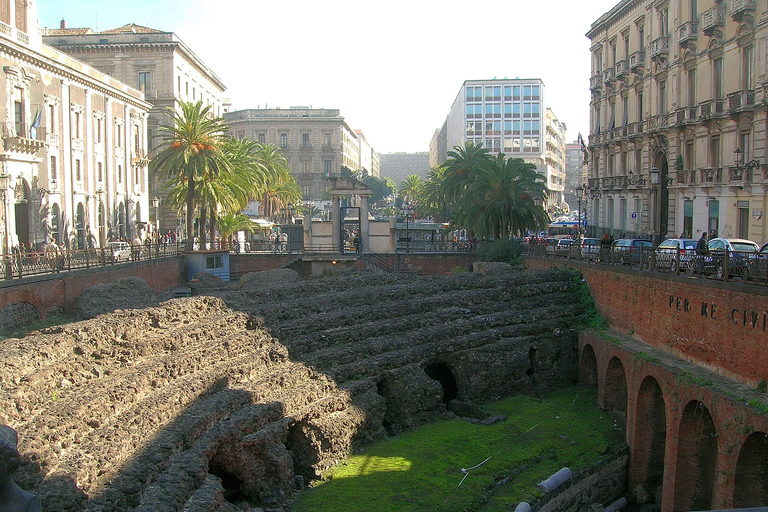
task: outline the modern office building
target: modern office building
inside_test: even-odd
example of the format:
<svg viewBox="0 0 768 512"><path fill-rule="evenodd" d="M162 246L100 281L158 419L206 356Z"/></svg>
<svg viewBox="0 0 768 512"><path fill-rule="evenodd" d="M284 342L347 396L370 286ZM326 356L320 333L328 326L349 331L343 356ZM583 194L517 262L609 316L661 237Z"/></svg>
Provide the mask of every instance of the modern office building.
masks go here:
<svg viewBox="0 0 768 512"><path fill-rule="evenodd" d="M546 178L546 185L550 192L544 203L551 209L563 201L564 183L564 142L565 124L559 122L553 112L546 107L544 83L539 79L493 79L489 80L468 80L464 82L451 108L447 120L446 155L439 151L439 137L433 137L433 145L438 145L432 152L438 156L438 164L444 162L450 149L466 142L481 144L493 154L502 152L509 158L521 158L536 165L538 170Z"/></svg>
<svg viewBox="0 0 768 512"><path fill-rule="evenodd" d="M567 143L565 147L565 200L573 210L578 208L578 200L576 190L587 184L587 171L588 167L584 162L584 156L583 149L579 140L571 143ZM582 211L583 209L584 198L582 198Z"/></svg>
<svg viewBox="0 0 768 512"><path fill-rule="evenodd" d="M37 12L34 2L6 2L0 12L0 87L5 93L0 101L0 110L3 144L0 148L0 195L3 199L0 244L4 255L17 246L41 250L44 244L52 240L69 248L98 247L117 237L131 238L146 233L150 201L147 167L147 117L151 105L145 102L141 92L74 58L44 43L38 29Z"/></svg>
<svg viewBox="0 0 768 512"><path fill-rule="evenodd" d="M327 177L341 177L343 168L352 173L359 171L361 163L359 139L355 131L350 128L338 109L322 109L303 107L292 107L287 109L271 108L242 110L225 113L224 118L233 136L273 144L280 148L289 162L291 173L303 191L305 201L319 207L323 207L331 201L326 193L328 188ZM363 161L373 163L373 156Z"/></svg>
<svg viewBox="0 0 768 512"><path fill-rule="evenodd" d="M410 175L416 175L423 179L427 179L430 168L430 154L426 152L410 153L400 152L381 154L381 177L392 179L398 185Z"/></svg>
<svg viewBox="0 0 768 512"><path fill-rule="evenodd" d="M768 236L764 213L768 208L766 154L766 60L766 2L698 0L623 0L592 24L587 36L591 41L592 62L589 180L591 224L597 227L597 235L605 231L636 233L653 237L656 241L681 234L697 238L705 230L716 230L720 236L748 238L762 243Z"/></svg>
<svg viewBox="0 0 768 512"><path fill-rule="evenodd" d="M222 97L225 86L212 70L175 34L133 24L95 33L89 28L67 28L63 20L58 29L42 29L44 42L86 63L108 75L143 92L146 100L151 106L147 120L149 157L153 156L153 151L161 141L159 126L171 124L168 109L175 110L180 101L201 102L205 105L210 105L214 115L221 116L228 110L227 100ZM157 206L152 209L152 221L162 233L183 229L178 213L166 201L165 182L154 176L150 178L150 196Z"/></svg>

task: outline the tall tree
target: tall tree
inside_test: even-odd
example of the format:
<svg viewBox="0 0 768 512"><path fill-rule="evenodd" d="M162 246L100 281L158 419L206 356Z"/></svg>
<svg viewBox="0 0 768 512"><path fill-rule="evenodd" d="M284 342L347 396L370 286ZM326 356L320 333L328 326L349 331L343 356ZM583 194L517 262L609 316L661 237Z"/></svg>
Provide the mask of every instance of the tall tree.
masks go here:
<svg viewBox="0 0 768 512"><path fill-rule="evenodd" d="M424 184L423 180L417 175L413 174L408 176L401 182L398 194L404 201L413 203L419 200Z"/></svg>
<svg viewBox="0 0 768 512"><path fill-rule="evenodd" d="M548 221L548 217L542 206L536 206L535 197L543 197L546 192L543 176L537 172L535 165L518 158L506 159L505 154L501 153L491 159L490 163L477 170L457 203L456 222L479 236L504 238L512 234L522 234L525 230L542 228Z"/></svg>
<svg viewBox="0 0 768 512"><path fill-rule="evenodd" d="M445 185L445 178L446 170L444 166L440 166L431 169L428 173L428 178L424 183L422 197L423 207L426 213L432 216L438 222L445 222L449 221L451 209L451 205L446 194Z"/></svg>
<svg viewBox="0 0 768 512"><path fill-rule="evenodd" d="M196 185L207 175L216 175L229 170L230 165L222 150L222 143L226 127L222 118L214 117L210 106L203 105L202 100L196 103L181 102L178 110L168 110L173 124L161 126L161 148L157 156L152 160L151 169L167 180L170 187L183 182L186 213L187 241L186 250L193 251L193 228L196 203ZM181 209L181 205L176 204L177 208Z"/></svg>
<svg viewBox="0 0 768 512"><path fill-rule="evenodd" d="M467 142L462 146L457 145L447 154L448 158L444 164L445 170L443 181L444 185L445 194L448 200L455 202L461 195L466 187L472 180L477 172L481 169L489 165L492 158L487 149L480 144L475 144L472 142Z"/></svg>

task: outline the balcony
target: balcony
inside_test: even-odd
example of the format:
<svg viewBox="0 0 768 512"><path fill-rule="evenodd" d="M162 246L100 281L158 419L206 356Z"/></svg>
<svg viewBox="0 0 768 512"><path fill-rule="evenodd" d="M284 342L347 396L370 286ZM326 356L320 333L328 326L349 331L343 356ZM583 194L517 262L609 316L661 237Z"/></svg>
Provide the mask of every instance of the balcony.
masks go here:
<svg viewBox="0 0 768 512"><path fill-rule="evenodd" d="M615 177L611 176L606 176L602 178L602 188L606 190L611 190L615 188Z"/></svg>
<svg viewBox="0 0 768 512"><path fill-rule="evenodd" d="M751 109L755 104L756 95L754 90L741 90L728 94L728 110L733 113Z"/></svg>
<svg viewBox="0 0 768 512"><path fill-rule="evenodd" d="M12 151L21 153L33 154L45 147L46 136L44 128L28 128L25 126L18 126L14 123L2 123L3 142L5 151Z"/></svg>
<svg viewBox="0 0 768 512"><path fill-rule="evenodd" d="M716 30L720 30L725 24L725 7L722 5L714 5L714 6L702 12L700 26L701 30L708 36L712 36Z"/></svg>
<svg viewBox="0 0 768 512"><path fill-rule="evenodd" d="M593 91L599 91L602 87L602 74L596 74L598 75L591 76L590 79L590 90Z"/></svg>
<svg viewBox="0 0 768 512"><path fill-rule="evenodd" d="M652 40L649 46L649 51L651 60L656 61L661 61L666 59L668 55L669 51L669 38L665 36Z"/></svg>
<svg viewBox="0 0 768 512"><path fill-rule="evenodd" d="M695 185L695 180L696 170L676 170L674 178L676 184L686 186L691 185Z"/></svg>
<svg viewBox="0 0 768 512"><path fill-rule="evenodd" d="M615 67L611 67L606 69L603 71L603 80L605 84L609 84L613 82L615 79Z"/></svg>
<svg viewBox="0 0 768 512"><path fill-rule="evenodd" d="M647 131L650 131L662 129L666 129L669 125L669 114L659 114L654 116L651 116L645 121L646 125L645 127Z"/></svg>
<svg viewBox="0 0 768 512"><path fill-rule="evenodd" d="M694 45L697 39L698 33L698 22L689 21L678 27L677 32L678 37L678 41L681 47L686 47Z"/></svg>
<svg viewBox="0 0 768 512"><path fill-rule="evenodd" d="M626 77L630 72L629 67L629 63L628 59L623 59L625 60L620 60L616 62L615 69L615 73L617 78Z"/></svg>
<svg viewBox="0 0 768 512"><path fill-rule="evenodd" d="M731 185L736 185L738 186L744 183L752 183L753 172L751 167L729 167L728 169L729 181Z"/></svg>
<svg viewBox="0 0 768 512"><path fill-rule="evenodd" d="M700 184L704 186L722 183L722 168L703 168L699 170L700 174Z"/></svg>
<svg viewBox="0 0 768 512"><path fill-rule="evenodd" d="M675 112L676 118L676 123L679 125L684 125L697 122L698 118L699 108L697 105L692 107L682 107L678 108Z"/></svg>
<svg viewBox="0 0 768 512"><path fill-rule="evenodd" d="M629 61L629 67L631 71L636 73L642 70L644 66L645 62L645 52L637 51L630 54Z"/></svg>
<svg viewBox="0 0 768 512"><path fill-rule="evenodd" d="M725 111L725 107L726 99L716 99L714 100L707 100L699 104L699 116L704 119L708 119L714 117L720 117L724 115Z"/></svg>
<svg viewBox="0 0 768 512"><path fill-rule="evenodd" d="M731 5L730 12L730 16L736 21L740 23L745 16L751 16L756 10L756 0L732 0Z"/></svg>

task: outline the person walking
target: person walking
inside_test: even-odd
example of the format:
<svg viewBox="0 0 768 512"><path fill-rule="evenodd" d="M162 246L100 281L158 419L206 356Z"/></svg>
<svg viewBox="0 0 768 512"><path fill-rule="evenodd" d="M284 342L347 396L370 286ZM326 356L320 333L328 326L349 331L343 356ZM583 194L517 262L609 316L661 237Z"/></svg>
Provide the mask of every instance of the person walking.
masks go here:
<svg viewBox="0 0 768 512"><path fill-rule="evenodd" d="M696 275L704 275L706 254L708 254L708 235L707 230L703 231L701 236L697 243L696 249L697 259L697 270Z"/></svg>

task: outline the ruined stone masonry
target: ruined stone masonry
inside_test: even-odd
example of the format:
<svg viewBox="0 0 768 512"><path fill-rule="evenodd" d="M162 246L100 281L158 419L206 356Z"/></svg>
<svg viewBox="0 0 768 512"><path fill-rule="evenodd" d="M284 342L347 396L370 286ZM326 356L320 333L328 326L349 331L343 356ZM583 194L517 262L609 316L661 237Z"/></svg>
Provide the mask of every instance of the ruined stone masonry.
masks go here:
<svg viewBox="0 0 768 512"><path fill-rule="evenodd" d="M364 273L287 283L276 287L256 287L172 300L145 309L119 310L87 320L4 341L0 345L0 412L19 433L21 453L27 461L17 475L20 484L40 495L45 511L234 511L239 501L262 507L281 507L301 482L308 482L356 448L386 436L447 416L446 401L455 398L479 403L515 393L541 394L576 382L577 318L582 313L572 273L558 270L519 271L493 274L465 273L448 276L420 277Z"/></svg>

